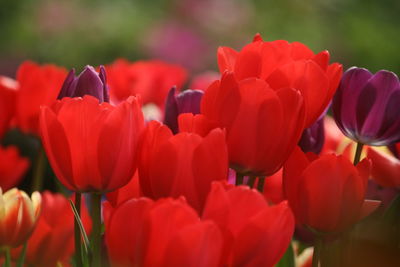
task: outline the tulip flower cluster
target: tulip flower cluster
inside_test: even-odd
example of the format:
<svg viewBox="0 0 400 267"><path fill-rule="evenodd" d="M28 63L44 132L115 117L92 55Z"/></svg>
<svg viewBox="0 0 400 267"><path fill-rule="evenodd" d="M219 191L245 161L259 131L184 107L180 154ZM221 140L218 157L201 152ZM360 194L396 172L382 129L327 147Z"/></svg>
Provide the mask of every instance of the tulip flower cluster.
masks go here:
<svg viewBox="0 0 400 267"><path fill-rule="evenodd" d="M189 74L182 67L155 60L134 62L119 59L109 65L97 67L87 66L78 76L73 68L68 74L62 67L25 62L19 67L16 80L0 76L0 138L4 138L12 127L19 129L25 137L41 140L37 159L31 163L13 146L0 147L0 261L6 266L90 266L96 267L163 266L207 266L218 267L295 266L295 257L298 267L302 261L317 266L350 266L345 255L349 255L353 229L361 227L369 220L379 220L385 211L379 199L370 199L371 184L397 191L400 187L400 114L397 107L400 100L400 81L393 72L382 70L374 74L363 68L352 67L342 75L342 64L331 63L328 51L315 53L302 43L281 40L265 41L257 34L253 41L237 51L229 47L219 47L217 55L220 74L194 76L191 89L182 90ZM50 166L57 180L58 192L45 191L50 176L45 174L46 166ZM31 198L23 191L13 188L30 178L29 182L42 192L34 192ZM299 257L298 242L313 247L313 252ZM364 146L390 146L393 155L369 147L364 154ZM154 108L160 113L159 120L149 120L148 111ZM336 253L333 243L349 251ZM23 178L31 164L33 176ZM340 259L341 265L333 265L332 258ZM327 115L332 101L333 118Z"/></svg>

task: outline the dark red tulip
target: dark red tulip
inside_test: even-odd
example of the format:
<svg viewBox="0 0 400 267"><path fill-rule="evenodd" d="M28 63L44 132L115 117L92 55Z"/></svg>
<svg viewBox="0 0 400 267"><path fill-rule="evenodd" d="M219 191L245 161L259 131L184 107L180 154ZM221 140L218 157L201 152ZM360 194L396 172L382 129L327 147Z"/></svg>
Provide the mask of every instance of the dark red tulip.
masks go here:
<svg viewBox="0 0 400 267"><path fill-rule="evenodd" d="M141 95L142 100L144 105L149 103L153 103L161 107L164 105L165 99L171 87L176 86L179 90L186 80L187 76L186 70L178 65L168 64L164 62L155 60L149 61L139 61L131 63L123 59L118 59L110 65L106 66L108 81L110 88L110 92L111 102L118 103L126 99L132 95Z"/></svg>
<svg viewBox="0 0 400 267"><path fill-rule="evenodd" d="M210 121L227 131L226 138L228 147L230 166L243 175L268 176L279 170L298 142L304 127L304 112L303 99L299 92L290 88L285 88L274 90L263 80L254 78L249 78L238 82L233 73L225 72L221 80L215 82L206 90L201 103L201 113Z"/></svg>
<svg viewBox="0 0 400 267"><path fill-rule="evenodd" d="M199 90L186 90L176 95L176 89L174 86L169 92L167 98L165 107L164 118L164 124L168 126L172 131L175 135L179 131L178 126L178 116L183 113L187 113L198 114L200 113L200 105L201 99L203 95L203 92Z"/></svg>
<svg viewBox="0 0 400 267"><path fill-rule="evenodd" d="M337 92L334 98L332 107L335 120L338 126L346 136L358 142L370 145L380 146L392 144L400 140L400 111L398 107L400 100L400 83L398 77L392 72L384 70L380 70L375 74L370 73L367 69L354 67L347 70L344 74Z"/></svg>
<svg viewBox="0 0 400 267"><path fill-rule="evenodd" d="M312 152L316 154L320 153L323 147L325 139L324 118L325 117L322 117L319 119L313 124L308 128L304 129L303 133L301 137L298 145L302 150L304 152Z"/></svg>
<svg viewBox="0 0 400 267"><path fill-rule="evenodd" d="M114 190L128 183L134 174L137 162L137 146L138 140L144 126L144 121L138 98L132 97L115 107L105 102L99 104L99 100L91 96L85 96L81 98L63 98L50 107L43 107L41 114L41 125L42 141L51 165L60 182L69 189L78 192L104 192Z"/></svg>
<svg viewBox="0 0 400 267"><path fill-rule="evenodd" d="M4 192L18 185L28 168L30 164L28 159L20 156L17 147L11 146L6 147L0 147L0 187Z"/></svg>
<svg viewBox="0 0 400 267"><path fill-rule="evenodd" d="M224 254L221 262L221 266L244 266L248 267L255 266L274 266L284 254L290 243L294 230L294 217L286 201L274 206L269 206L262 194L255 190L250 189L246 186L239 186L237 187L219 182L214 182L210 193L207 199L202 218L215 221L220 228L224 236Z"/></svg>
<svg viewBox="0 0 400 267"><path fill-rule="evenodd" d="M17 91L19 87L17 82L10 78L4 76L0 76L0 138L2 138L5 133L9 128L11 120L15 115L15 111Z"/></svg>
<svg viewBox="0 0 400 267"><path fill-rule="evenodd" d="M82 97L86 95L90 95L95 97L101 102L109 102L109 89L107 85L106 74L104 67L100 65L100 70L98 74L95 69L91 66L86 66L82 72L77 76L75 76L75 69L72 69L65 80L57 99L61 99L64 97Z"/></svg>
<svg viewBox="0 0 400 267"><path fill-rule="evenodd" d="M41 66L33 62L27 61L20 65L17 74L17 80L19 84L19 89L16 101L16 112L17 126L26 133L31 133L39 135L39 122L40 106L45 105L50 105L54 103L65 79L67 75L67 71L63 68L58 67L54 65L43 65Z"/></svg>
<svg viewBox="0 0 400 267"><path fill-rule="evenodd" d="M194 210L182 200L162 199L155 202L146 198L128 200L115 208L105 203L104 210L111 215L105 222L105 232L107 248L111 266L118 267L143 266L141 267L159 266L218 267L220 260L223 240L219 229L212 221L200 221L198 216Z"/></svg>
<svg viewBox="0 0 400 267"><path fill-rule="evenodd" d="M63 195L51 193L46 191L42 195L42 202L41 213L36 226L30 238L28 239L25 263L32 266L51 267L57 266L57 262L68 262L74 251L74 216L69 201ZM86 231L89 235L91 228L91 221L86 208L82 209L81 217ZM15 258L19 257L21 252L22 248L18 248L13 251Z"/></svg>
<svg viewBox="0 0 400 267"><path fill-rule="evenodd" d="M355 167L350 160L343 156L338 156L331 154L318 157L314 154L304 154L298 147L293 153L285 164L283 180L285 194L296 217L297 222L312 228L317 231L322 232L335 232L342 231L351 226L378 207L379 202L365 201L365 196L367 188L367 182L370 172L370 161L366 159L362 161Z"/></svg>
<svg viewBox="0 0 400 267"><path fill-rule="evenodd" d="M143 134L143 138L141 142L141 148L139 164L139 177L141 189L145 196L156 199L164 197L178 197L182 195L187 199L188 203L198 211L201 212L212 181L227 179L228 167L228 158L224 131L218 128L212 130L203 136L193 132L181 132L173 136L171 131L167 126L155 121L151 121L147 126ZM191 117L186 118L191 121Z"/></svg>
<svg viewBox="0 0 400 267"><path fill-rule="evenodd" d="M337 63L329 64L330 55L326 50L315 54L304 44L297 42L290 43L284 40L279 40L268 42L264 42L260 35L256 35L252 43L248 44L238 52L231 48L227 47L220 47L218 50L218 63L221 73L228 71L232 71L238 81L251 77L255 77L265 80L274 91L283 88L293 88L301 92L305 103L306 120L305 125L307 127L311 126L323 112L326 108L331 100L339 83L342 73L342 66Z"/></svg>

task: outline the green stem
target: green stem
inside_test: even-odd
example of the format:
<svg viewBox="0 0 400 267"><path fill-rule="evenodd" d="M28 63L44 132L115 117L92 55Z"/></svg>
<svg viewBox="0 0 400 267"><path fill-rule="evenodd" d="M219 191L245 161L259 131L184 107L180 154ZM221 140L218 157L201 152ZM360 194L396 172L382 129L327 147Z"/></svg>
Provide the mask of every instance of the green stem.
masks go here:
<svg viewBox="0 0 400 267"><path fill-rule="evenodd" d="M323 242L322 238L317 236L315 240L313 255L312 262L312 267L317 267L321 266L319 264L321 252L323 244Z"/></svg>
<svg viewBox="0 0 400 267"><path fill-rule="evenodd" d="M97 193L92 193L92 216L93 226L91 243L92 247L93 254L92 255L92 262L91 266L94 267L100 267L101 265L101 210L101 194Z"/></svg>
<svg viewBox="0 0 400 267"><path fill-rule="evenodd" d="M359 163L361 156L362 151L364 144L359 142L357 144L356 151L354 159L353 164L356 165Z"/></svg>
<svg viewBox="0 0 400 267"><path fill-rule="evenodd" d="M24 265L26 253L27 247L27 242L24 243L24 244L21 252L17 262L17 267L23 267Z"/></svg>
<svg viewBox="0 0 400 267"><path fill-rule="evenodd" d="M11 260L10 249L9 247L5 247L4 250L5 261L3 265L5 267L11 267Z"/></svg>
<svg viewBox="0 0 400 267"><path fill-rule="evenodd" d="M255 176L250 176L248 180L248 186L251 188L253 188L256 178Z"/></svg>
<svg viewBox="0 0 400 267"><path fill-rule="evenodd" d="M83 267L82 256L81 238L80 229L78 221L78 218L75 218L74 222L75 248L75 258L76 266L79 267ZM81 193L75 193L75 205L79 218L81 215Z"/></svg>
<svg viewBox="0 0 400 267"><path fill-rule="evenodd" d="M258 179L257 186L257 190L261 193L263 193L264 189L265 179L265 177L259 177Z"/></svg>
<svg viewBox="0 0 400 267"><path fill-rule="evenodd" d="M241 185L243 184L244 176L244 175L238 172L236 174L236 185L239 186L237 185Z"/></svg>
<svg viewBox="0 0 400 267"><path fill-rule="evenodd" d="M45 168L46 158L44 149L41 147L38 152L35 164L34 166L33 175L32 188L31 186L32 192L41 190L43 185L43 181Z"/></svg>

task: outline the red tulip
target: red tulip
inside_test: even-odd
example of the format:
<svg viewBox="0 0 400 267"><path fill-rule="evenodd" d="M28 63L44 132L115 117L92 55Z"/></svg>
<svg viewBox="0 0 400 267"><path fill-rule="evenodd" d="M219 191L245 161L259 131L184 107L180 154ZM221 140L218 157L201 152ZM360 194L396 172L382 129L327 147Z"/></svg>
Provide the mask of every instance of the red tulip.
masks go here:
<svg viewBox="0 0 400 267"><path fill-rule="evenodd" d="M400 188L400 160L395 157L390 155L391 154L381 152L375 149L369 148L368 151L368 158L370 158L372 162L372 171L371 173L373 178L380 186L387 187L391 187Z"/></svg>
<svg viewBox="0 0 400 267"><path fill-rule="evenodd" d="M364 200L367 187L367 182L370 172L370 161L365 159L355 167L350 160L343 156L338 156L331 154L318 157L314 154L304 154L298 147L293 153L285 164L284 171L283 181L285 193L298 223L306 225L320 232L335 232L344 230L352 225L378 207L379 202L367 201Z"/></svg>
<svg viewBox="0 0 400 267"><path fill-rule="evenodd" d="M40 213L41 198L40 193L34 192L30 198L26 193L15 188L8 191L3 194L0 187L0 247L17 247L24 243L30 236L35 226Z"/></svg>
<svg viewBox="0 0 400 267"><path fill-rule="evenodd" d="M195 211L182 200L163 199L156 202L146 198L128 200L114 209L106 203L104 208L111 214L105 225L106 243L112 267L117 266L121 267L138 266L146 267L153 266L192 266L217 267L220 260L222 245L222 237L218 227L211 221L200 221Z"/></svg>
<svg viewBox="0 0 400 267"><path fill-rule="evenodd" d="M41 114L41 121L42 141L51 165L61 183L71 190L81 192L102 192L114 190L128 183L136 170L137 154L137 142L144 126L144 122L139 102L136 98L132 97L115 107L105 102L100 104L98 100L90 95L82 98L63 98L50 107L43 107Z"/></svg>
<svg viewBox="0 0 400 267"><path fill-rule="evenodd" d="M252 43L245 46L242 50L238 52L231 48L227 47L220 47L218 50L218 63L221 74L227 70L233 72L237 80L242 80L250 77L254 77L262 79L266 81L272 89L276 90L287 87L299 90L304 98L306 110L306 121L305 126L308 127L321 115L331 100L338 86L342 73L342 65L335 63L329 65L329 53L327 50L315 54L304 44L297 42L289 43L283 40L278 40L270 42L264 42L260 35L256 35Z"/></svg>
<svg viewBox="0 0 400 267"><path fill-rule="evenodd" d="M25 132L39 135L39 120L40 106L45 105L51 105L56 100L63 83L67 75L67 71L63 68L52 65L46 65L40 66L34 62L26 61L20 65L17 74L17 79L20 87L17 95L16 104L16 110L17 126Z"/></svg>
<svg viewBox="0 0 400 267"><path fill-rule="evenodd" d="M30 265L45 267L52 267L57 265L57 262L67 262L71 257L74 251L74 216L69 202L67 198L60 194L56 194L48 192L44 192L42 195L42 204L41 213L36 226L32 234L27 243L27 248L25 262ZM90 218L86 209L82 209L81 217L87 233L90 233L91 223ZM16 258L21 252L21 248L13 250L13 254Z"/></svg>
<svg viewBox="0 0 400 267"><path fill-rule="evenodd" d="M29 161L25 158L20 156L17 148L13 146L9 146L4 148L0 147L0 188L5 191L6 191L19 184L19 183L23 177L29 166Z"/></svg>
<svg viewBox="0 0 400 267"><path fill-rule="evenodd" d="M11 121L15 114L16 96L17 96L18 84L15 80L4 76L0 76L0 139L8 129Z"/></svg>
<svg viewBox="0 0 400 267"><path fill-rule="evenodd" d="M201 212L212 181L226 179L228 171L228 159L224 131L218 128L212 130L204 136L191 132L183 132L173 135L171 131L167 126L155 121L151 121L148 125L143 135L143 139L141 143L141 148L139 164L139 177L141 189L145 196L156 199L164 197L178 197L182 195L187 199L188 203L198 211ZM191 116L186 118L191 121Z"/></svg>
<svg viewBox="0 0 400 267"><path fill-rule="evenodd" d="M286 202L283 202L275 206L269 206L261 193L244 186L235 187L230 185L214 182L210 193L207 199L202 218L215 221L224 235L224 256L222 260L222 266L274 266L284 254L290 243L294 230L294 218Z"/></svg>
<svg viewBox="0 0 400 267"><path fill-rule="evenodd" d="M161 61L140 61L132 63L122 59L120 59L106 67L108 82L109 87L110 85L111 102L118 103L126 99L132 95L140 94L144 104L151 103L155 103L156 105L163 106L168 92L173 85L180 89L185 81L187 76L186 70L179 66L165 63Z"/></svg>
<svg viewBox="0 0 400 267"><path fill-rule="evenodd" d="M300 139L304 126L304 107L301 95L295 89L285 88L274 91L265 81L254 78L250 78L237 82L233 73L226 72L222 77L221 81L214 82L207 90L202 98L201 113L209 120L216 123L220 128L226 128L227 133L226 137L228 146L230 166L243 175L268 176L279 170Z"/></svg>

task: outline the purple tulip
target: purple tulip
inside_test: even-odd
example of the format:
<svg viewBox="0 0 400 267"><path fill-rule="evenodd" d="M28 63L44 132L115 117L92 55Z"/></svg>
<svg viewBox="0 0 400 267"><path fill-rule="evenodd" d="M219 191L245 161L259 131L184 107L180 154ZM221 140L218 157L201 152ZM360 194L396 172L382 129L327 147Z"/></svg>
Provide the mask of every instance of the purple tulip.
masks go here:
<svg viewBox="0 0 400 267"><path fill-rule="evenodd" d="M318 155L321 151L324 143L325 138L324 123L324 118L322 115L320 119L319 119L313 124L308 128L304 130L302 135L298 144L300 148L301 148L303 152L312 152Z"/></svg>
<svg viewBox="0 0 400 267"><path fill-rule="evenodd" d="M200 105L201 99L203 95L203 92L199 90L186 90L176 95L176 89L174 86L169 92L167 98L165 108L165 113L164 122L174 133L178 133L178 116L183 113L187 113L200 114Z"/></svg>
<svg viewBox="0 0 400 267"><path fill-rule="evenodd" d="M57 99L60 99L64 97L82 97L85 95L90 95L98 98L100 102L109 102L109 89L106 83L106 73L104 67L100 65L100 71L98 74L92 66L86 66L82 72L77 76L75 76L75 69L72 69L65 80L62 87Z"/></svg>
<svg viewBox="0 0 400 267"><path fill-rule="evenodd" d="M333 112L334 118L338 126L345 135L354 140L365 144L379 146L392 144L400 140L400 83L398 77L392 72L384 70L380 70L375 74L370 73L367 69L353 67L345 72L333 100Z"/></svg>

